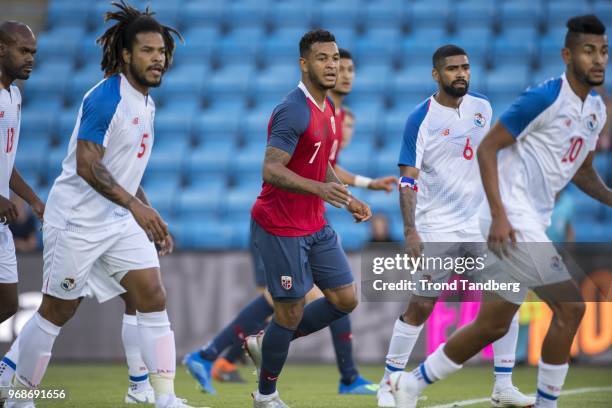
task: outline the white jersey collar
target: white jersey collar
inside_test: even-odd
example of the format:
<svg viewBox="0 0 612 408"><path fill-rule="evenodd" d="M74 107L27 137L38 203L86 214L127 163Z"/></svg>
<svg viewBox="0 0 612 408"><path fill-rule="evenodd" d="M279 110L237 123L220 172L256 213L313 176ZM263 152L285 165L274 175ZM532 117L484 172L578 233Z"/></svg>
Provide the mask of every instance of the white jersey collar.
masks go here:
<svg viewBox="0 0 612 408"><path fill-rule="evenodd" d="M465 102L465 100L468 95L467 92L463 97L461 103L460 103L458 108L454 108L443 105L438 102L434 97L438 94L436 93L432 95L431 94L430 99L432 104L437 108L438 108L450 111L462 117L462 108Z"/></svg>
<svg viewBox="0 0 612 408"><path fill-rule="evenodd" d="M128 80L123 73L118 74L120 75L121 82L124 82L127 90L132 96L141 100L145 99L144 100L145 105L148 105L150 96L148 93L146 96L132 86Z"/></svg>
<svg viewBox="0 0 612 408"><path fill-rule="evenodd" d="M300 81L297 88L301 89L305 96L313 102L317 108L323 112L325 112L324 111L326 107L326 100L324 100L323 107L323 108L320 107L316 101L312 96L302 81Z"/></svg>

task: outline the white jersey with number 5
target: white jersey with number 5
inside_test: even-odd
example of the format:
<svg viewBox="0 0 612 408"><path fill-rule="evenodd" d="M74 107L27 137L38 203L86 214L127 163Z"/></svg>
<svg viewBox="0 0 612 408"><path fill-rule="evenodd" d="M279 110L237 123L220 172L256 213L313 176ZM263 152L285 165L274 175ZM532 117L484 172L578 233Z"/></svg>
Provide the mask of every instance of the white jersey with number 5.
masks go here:
<svg viewBox="0 0 612 408"><path fill-rule="evenodd" d="M500 122L516 139L516 143L500 152L498 168L501 197L510 221L514 228L533 227L534 222L544 227L549 226L556 195L573 177L584 161L589 152L595 149L598 137L606 121L606 109L602 98L594 92L590 93L584 101L573 92L565 76L549 80L538 86L526 90L500 118Z"/></svg>
<svg viewBox="0 0 612 408"><path fill-rule="evenodd" d="M398 165L419 168L416 214L416 224L418 232L447 232L468 229L478 231L478 220L476 216L483 197L483 192L476 155L478 145L489 130L492 113L491 105L485 96L471 92L464 96L458 110L438 104L433 95L415 108L407 120Z"/></svg>
<svg viewBox="0 0 612 408"><path fill-rule="evenodd" d="M50 192L44 217L46 223L54 227L63 229L71 227L96 228L131 217L129 211L105 198L96 191L77 174L76 165L76 156L77 140L86 140L104 146L105 150L102 162L114 178L116 182L131 194L136 193L147 165L154 139L153 128L155 108L152 98L144 95L131 86L125 76L121 74L106 78L86 93L78 115L76 125L71 137L67 155L62 164L62 173L56 180Z"/></svg>

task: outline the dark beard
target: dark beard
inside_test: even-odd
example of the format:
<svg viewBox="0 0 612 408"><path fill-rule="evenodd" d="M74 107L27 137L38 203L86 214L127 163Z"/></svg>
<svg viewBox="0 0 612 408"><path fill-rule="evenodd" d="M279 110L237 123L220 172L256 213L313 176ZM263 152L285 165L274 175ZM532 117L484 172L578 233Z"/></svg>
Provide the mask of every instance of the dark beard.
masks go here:
<svg viewBox="0 0 612 408"><path fill-rule="evenodd" d="M602 85L605 81L605 78L600 81L593 81L588 78L588 76L587 75L584 79L585 82L590 86L594 87Z"/></svg>
<svg viewBox="0 0 612 408"><path fill-rule="evenodd" d="M140 73L136 71L136 70L132 64L130 64L129 67L130 72L132 76L141 86L146 87L158 87L161 85L162 79L161 77L159 82L151 82L147 81L145 77L140 75Z"/></svg>
<svg viewBox="0 0 612 408"><path fill-rule="evenodd" d="M443 90L449 95L453 97L458 98L465 96L468 92L469 87L469 83L468 82L465 88L456 88L451 85L449 85L443 84Z"/></svg>

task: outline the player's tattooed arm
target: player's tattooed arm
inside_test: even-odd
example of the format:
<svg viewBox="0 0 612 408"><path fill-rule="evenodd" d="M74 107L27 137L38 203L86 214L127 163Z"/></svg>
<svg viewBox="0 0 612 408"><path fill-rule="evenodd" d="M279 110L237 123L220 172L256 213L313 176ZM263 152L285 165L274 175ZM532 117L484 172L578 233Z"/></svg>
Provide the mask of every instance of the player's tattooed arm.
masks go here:
<svg viewBox="0 0 612 408"><path fill-rule="evenodd" d="M126 208L133 202L136 198L129 193L117 183L113 176L102 162L105 150L104 146L87 140L79 139L77 143L77 174L81 177L95 190L103 196L114 203Z"/></svg>
<svg viewBox="0 0 612 408"><path fill-rule="evenodd" d="M291 159L291 155L283 150L269 146L266 149L263 167L263 180L267 183L287 191L295 193L308 194L315 194L316 189L315 185L315 181L300 176L288 168L287 165Z"/></svg>
<svg viewBox="0 0 612 408"><path fill-rule="evenodd" d="M140 185L136 193L136 197L146 205L151 206L150 202L144 191L144 190L142 187L142 185Z"/></svg>
<svg viewBox="0 0 612 408"><path fill-rule="evenodd" d="M338 175L332 165L328 161L328 164L326 172L326 176L325 181L328 182L334 182L340 184L344 184L342 180Z"/></svg>
<svg viewBox="0 0 612 408"><path fill-rule="evenodd" d="M593 166L594 152L590 152L587 156L585 160L572 179L573 183L585 193L591 197L609 206L612 206L612 189L606 186L606 185Z"/></svg>
<svg viewBox="0 0 612 408"><path fill-rule="evenodd" d="M42 221L45 207L45 205L42 201L22 177L16 167L13 167L9 183L9 186L11 190L27 202L31 207L35 215Z"/></svg>
<svg viewBox="0 0 612 408"><path fill-rule="evenodd" d="M137 222L145 232L150 240L164 246L168 235L167 225L156 210L145 204L135 196L132 195L119 185L103 163L102 160L106 149L101 145L87 140L79 139L77 143L77 174L85 180L90 186L104 197L116 204L126 208L131 212Z"/></svg>
<svg viewBox="0 0 612 408"><path fill-rule="evenodd" d="M417 233L415 219L417 197L417 193L413 188L407 187L399 189L400 208L403 220L404 228L404 235L406 242L406 249L409 256L418 257L422 251L422 243L419 234ZM417 180L419 172L417 168L410 166L400 166L400 177L408 177Z"/></svg>

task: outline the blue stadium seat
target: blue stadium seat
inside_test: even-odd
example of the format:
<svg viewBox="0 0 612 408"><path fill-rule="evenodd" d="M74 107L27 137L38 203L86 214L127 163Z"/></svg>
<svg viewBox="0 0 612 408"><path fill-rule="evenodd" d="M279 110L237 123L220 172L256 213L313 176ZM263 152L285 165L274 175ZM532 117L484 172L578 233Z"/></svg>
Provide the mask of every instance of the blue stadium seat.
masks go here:
<svg viewBox="0 0 612 408"><path fill-rule="evenodd" d="M250 231L250 223L251 219L250 214L250 208L245 214L237 214L231 217L227 217L222 219L223 224L229 226L231 230L231 247L237 249L249 249Z"/></svg>
<svg viewBox="0 0 612 408"><path fill-rule="evenodd" d="M209 143L205 143L190 151L188 168L190 173L199 173L208 172L212 174L224 174L230 169L229 165L233 157L234 147L232 144L224 144L211 142Z"/></svg>
<svg viewBox="0 0 612 408"><path fill-rule="evenodd" d="M411 26L416 29L424 27L437 27L446 28L448 22L449 8L450 2L446 0L433 2L425 0L414 2L408 18Z"/></svg>
<svg viewBox="0 0 612 408"><path fill-rule="evenodd" d="M33 110L29 107L23 109L21 119L20 137L24 139L38 140L40 142L46 141L51 139L60 111L58 106L51 108L51 105L47 105L47 109L43 108L39 109L41 105L37 105L38 109L35 105Z"/></svg>
<svg viewBox="0 0 612 408"><path fill-rule="evenodd" d="M403 132L394 139L390 138L386 139L386 143L383 149L378 150L374 156L373 160L374 162L375 174L380 175L384 175L388 174L395 175L398 171L398 161L401 147Z"/></svg>
<svg viewBox="0 0 612 408"><path fill-rule="evenodd" d="M595 168L601 177L609 183L612 179L612 152L596 152L593 164Z"/></svg>
<svg viewBox="0 0 612 408"><path fill-rule="evenodd" d="M177 247L181 249L220 250L229 249L232 242L232 229L224 223L212 217L204 216L200 213L174 220L170 226L176 237Z"/></svg>
<svg viewBox="0 0 612 408"><path fill-rule="evenodd" d="M574 226L576 237L576 242L608 242L612 241L612 228L608 225L604 223L598 222L577 222Z"/></svg>
<svg viewBox="0 0 612 408"><path fill-rule="evenodd" d="M483 25L488 25L492 23L496 16L497 9L495 0L468 0L454 3L455 8L449 15L450 20L455 22L456 26L464 25L468 26Z"/></svg>
<svg viewBox="0 0 612 408"><path fill-rule="evenodd" d="M46 162L47 154L49 145L48 140L43 140L26 137L20 137L18 148L15 160L15 167L21 172L32 172L37 173L44 170L44 166Z"/></svg>
<svg viewBox="0 0 612 408"><path fill-rule="evenodd" d="M354 141L346 148L341 150L338 157L338 163L344 168L353 173L367 176L371 176L375 173L372 165L371 167L371 160L365 159L363 158L371 157L373 148L372 143L358 141Z"/></svg>
<svg viewBox="0 0 612 408"><path fill-rule="evenodd" d="M85 33L85 26L72 26L58 26L51 30L40 34L37 40L37 44L36 63L45 63L55 61L63 62L64 61L72 61L77 53L80 44L80 40Z"/></svg>
<svg viewBox="0 0 612 408"><path fill-rule="evenodd" d="M179 19L182 25L187 29L194 27L209 26L218 24L222 16L224 8L228 4L224 2L193 0L191 0L182 6L179 12Z"/></svg>
<svg viewBox="0 0 612 408"><path fill-rule="evenodd" d="M283 2L277 2L269 7L268 16L270 22L276 27L287 27L289 28L304 25L306 28L310 27L310 23L312 18L312 12L314 8L311 4L301 2L285 1Z"/></svg>
<svg viewBox="0 0 612 408"><path fill-rule="evenodd" d="M333 29L342 28L352 28L360 21L359 10L351 0L332 0L324 2L317 8L319 13L317 20L320 26L330 29L333 33Z"/></svg>
<svg viewBox="0 0 612 408"><path fill-rule="evenodd" d="M488 26L466 26L460 25L455 35L447 39L449 43L455 44L465 49L468 54L471 64L482 60L490 50L489 50L494 34Z"/></svg>
<svg viewBox="0 0 612 408"><path fill-rule="evenodd" d="M195 26L182 33L185 41L184 45L179 43L175 52L173 62L177 67L186 63L189 63L200 66L206 66L210 57L212 51L218 39L219 35L217 27L213 25L211 26Z"/></svg>
<svg viewBox="0 0 612 408"><path fill-rule="evenodd" d="M216 213L220 208L222 201L221 199L223 191L222 189L214 190L211 188L204 189L199 186L191 186L177 192L175 202L177 214L186 217L194 217L194 220L204 214Z"/></svg>
<svg viewBox="0 0 612 408"><path fill-rule="evenodd" d="M538 71L534 72L530 75L530 85L534 86L540 84L545 81L549 79L558 77L565 71L565 67L559 55L556 61L554 60L550 61L549 63L542 66Z"/></svg>
<svg viewBox="0 0 612 408"><path fill-rule="evenodd" d="M546 12L546 23L548 27L564 27L568 19L574 16L588 14L591 10L590 3L571 0L557 0L546 3L548 4Z"/></svg>
<svg viewBox="0 0 612 408"><path fill-rule="evenodd" d="M61 146L52 149L46 153L47 160L46 167L46 171L40 174L47 182L47 184L52 184L55 179L60 175L62 168L62 161L66 158L67 154L67 150L65 146Z"/></svg>
<svg viewBox="0 0 612 408"><path fill-rule="evenodd" d="M265 145L264 143L254 143L245 148L240 150L234 155L233 169L237 174L246 173L254 173L261 172L261 169L264 157Z"/></svg>
<svg viewBox="0 0 612 408"><path fill-rule="evenodd" d="M396 143L398 147L404 131L407 119L416 105L411 105L409 106L396 106L392 111L387 111L383 121L383 126L380 133L383 144L392 143Z"/></svg>
<svg viewBox="0 0 612 408"><path fill-rule="evenodd" d="M287 94L290 90L296 86L299 80L299 68L295 62L290 64L279 64L270 66L265 70L254 75L254 79L250 93L255 98L265 97L270 94L279 95Z"/></svg>
<svg viewBox="0 0 612 408"><path fill-rule="evenodd" d="M499 21L502 25L502 27L518 27L522 26L533 27L537 27L543 19L544 11L541 3L537 1L527 0L513 0L511 1L506 1L499 5Z"/></svg>
<svg viewBox="0 0 612 408"><path fill-rule="evenodd" d="M80 2L76 2L69 0L54 0L49 2L49 6L47 14L47 19L49 27L62 27L71 26L84 27L87 21L83 17L87 15L90 7L91 7L91 3L86 1Z"/></svg>
<svg viewBox="0 0 612 408"><path fill-rule="evenodd" d="M249 66L230 65L218 71L213 72L211 76L207 93L208 97L214 100L220 95L227 94L240 94L244 95L248 88L251 78L253 68Z"/></svg>
<svg viewBox="0 0 612 408"><path fill-rule="evenodd" d="M34 69L30 78L25 84L25 97L32 101L39 98L41 99L48 98L50 95L55 98L63 98L68 82L69 76L72 75L72 62L64 61L54 61L43 65Z"/></svg>
<svg viewBox="0 0 612 408"><path fill-rule="evenodd" d="M229 3L224 12L223 20L232 27L257 27L262 26L265 22L266 13L268 9L269 5L267 0L237 0Z"/></svg>
<svg viewBox="0 0 612 408"><path fill-rule="evenodd" d="M365 36L361 37L356 41L355 52L355 57L360 61L366 61L370 59L387 60L391 60L397 49L400 37L400 33L399 28L391 26L392 27L374 28L368 30Z"/></svg>
<svg viewBox="0 0 612 408"><path fill-rule="evenodd" d="M396 94L410 95L415 97L416 100L421 101L431 95L438 87L431 76L432 66L430 61L423 61L418 65L413 65L405 66L404 69L392 77L391 80L389 92ZM412 110L413 106L406 108Z"/></svg>
<svg viewBox="0 0 612 408"><path fill-rule="evenodd" d="M184 63L176 67L172 67L164 77L162 86L156 90L162 100L165 98L179 98L187 96L194 96L199 98L203 96L208 74L208 66L195 63Z"/></svg>
<svg viewBox="0 0 612 408"><path fill-rule="evenodd" d="M292 64L296 67L294 68L297 72L297 59L299 56L299 42L304 33L308 31L308 28L302 27L295 29L292 27L280 28L271 35L263 37L260 55L262 56L262 62L269 66L274 66L278 64Z"/></svg>
<svg viewBox="0 0 612 408"><path fill-rule="evenodd" d="M382 0L374 2L367 2L364 7L362 19L366 23L368 28L379 27L392 27L399 28L401 24L405 12L408 11L408 5L400 0Z"/></svg>
<svg viewBox="0 0 612 408"><path fill-rule="evenodd" d="M490 71L487 77L487 95L493 99L499 95L510 95L516 97L526 88L527 80L528 67L517 61L517 65L507 65L499 67L497 69Z"/></svg>
<svg viewBox="0 0 612 408"><path fill-rule="evenodd" d="M534 28L530 27L523 27L506 31L502 36L496 38L493 43L493 63L496 67L508 64L515 64L520 63L529 66L532 60L535 49L536 32Z"/></svg>
<svg viewBox="0 0 612 408"><path fill-rule="evenodd" d="M215 43L214 54L224 63L232 62L237 63L242 63L246 60L252 60L256 55L263 33L262 27L244 27L236 28L227 35L221 38Z"/></svg>
<svg viewBox="0 0 612 408"><path fill-rule="evenodd" d="M66 95L68 100L72 103L81 103L86 92L87 92L99 82L103 79L103 74L100 67L99 62L87 65L72 75L69 81L68 89Z"/></svg>
<svg viewBox="0 0 612 408"><path fill-rule="evenodd" d="M559 27L548 31L548 33L539 39L539 50L538 55L540 59L540 65L544 66L558 62L562 63L561 56L561 50L564 46L564 41L567 29L564 27Z"/></svg>
<svg viewBox="0 0 612 408"><path fill-rule="evenodd" d="M373 212L384 212L389 209L397 206L399 202L399 198L397 190L395 190L388 194L379 192L373 192L368 196L367 201L371 208ZM397 169L397 157L395 160L395 169Z"/></svg>
<svg viewBox="0 0 612 408"><path fill-rule="evenodd" d="M244 116L242 109L225 110L219 109L210 109L205 111L196 118L195 131L196 139L201 142L222 138L233 142L235 140L241 121Z"/></svg>
<svg viewBox="0 0 612 408"><path fill-rule="evenodd" d="M143 183L143 188L148 199L155 209L162 214L174 214L174 202L178 185L178 180L165 177L163 177L164 183L156 181L159 178L151 178L145 183ZM146 175L143 180L147 180Z"/></svg>
<svg viewBox="0 0 612 408"><path fill-rule="evenodd" d="M388 78L392 77L391 72L391 68L385 64L383 65L360 65L358 69L358 79L354 82L352 92L352 99L356 100L362 100L362 98L371 98L372 96L381 95L387 87Z"/></svg>
<svg viewBox="0 0 612 408"><path fill-rule="evenodd" d="M71 136L76 125L76 123L78 112L74 111L71 109L65 109L60 112L57 120L56 135L58 139L62 139L69 140ZM67 142L64 144L67 145Z"/></svg>
<svg viewBox="0 0 612 408"><path fill-rule="evenodd" d="M272 111L266 110L258 110L249 112L243 120L243 126L242 131L246 134L256 134L267 135L268 124Z"/></svg>
<svg viewBox="0 0 612 408"><path fill-rule="evenodd" d="M433 54L440 46L447 44L447 37L445 27L433 25L432 27L424 26L416 29L408 36L403 38L401 42L400 58L404 66L416 64L422 65L427 62L429 65Z"/></svg>
<svg viewBox="0 0 612 408"><path fill-rule="evenodd" d="M609 26L609 24L612 20L612 3L608 0L596 0L593 5L593 13L603 22Z"/></svg>
<svg viewBox="0 0 612 408"><path fill-rule="evenodd" d="M169 133L177 132L191 134L192 128L192 122L198 106L178 106L173 104L169 104L163 109L157 110L155 116L155 128L156 132Z"/></svg>
<svg viewBox="0 0 612 408"><path fill-rule="evenodd" d="M238 217L242 214L248 214L254 203L258 195L261 185L258 185L257 188L249 188L233 189L224 195L224 201L223 210L226 215L232 217Z"/></svg>
<svg viewBox="0 0 612 408"><path fill-rule="evenodd" d="M325 28L331 31L335 38L338 46L349 50L353 50L356 38L355 28L351 26L342 26L338 27L334 26L325 26Z"/></svg>

